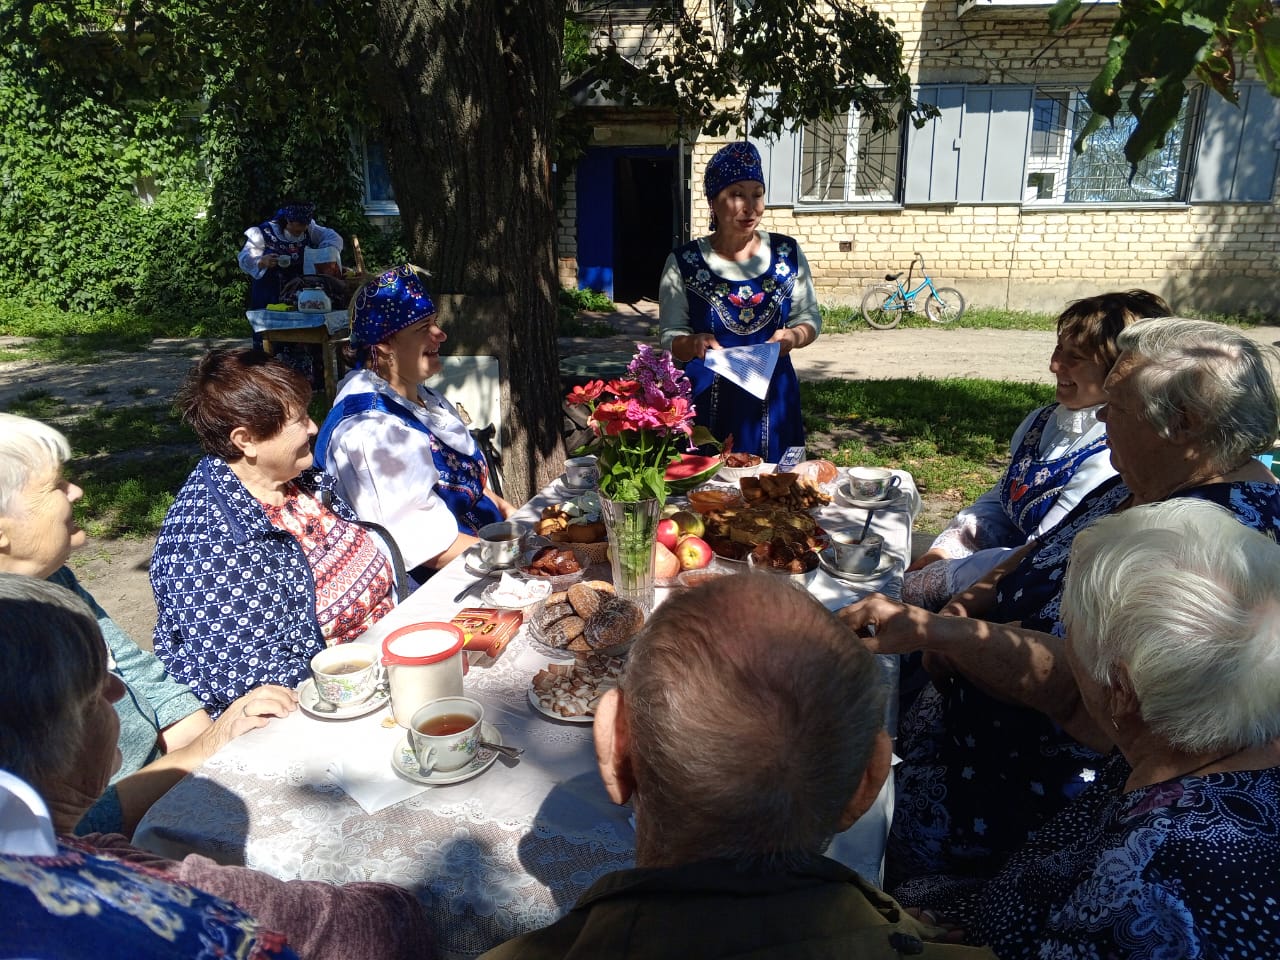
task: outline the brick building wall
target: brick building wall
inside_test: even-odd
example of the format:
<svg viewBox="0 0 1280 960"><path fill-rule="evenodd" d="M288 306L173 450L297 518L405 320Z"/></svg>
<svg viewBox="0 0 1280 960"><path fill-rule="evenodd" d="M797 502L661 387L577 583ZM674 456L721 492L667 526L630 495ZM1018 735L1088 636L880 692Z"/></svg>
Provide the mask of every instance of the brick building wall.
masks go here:
<svg viewBox="0 0 1280 960"><path fill-rule="evenodd" d="M916 250L925 255L934 282L959 287L971 304L1057 312L1066 300L1104 290L1141 286L1163 294L1177 310L1280 313L1280 209L1273 202L1080 206L994 205L905 206L897 209L820 211L772 205L767 211L764 228L796 236L809 261L823 303L857 303L866 285L905 268ZM1046 8L975 10L960 19L954 0L943 2L874 4L893 21L904 40L904 59L914 81L924 83L1088 84L1100 66L1113 15L1102 7L1063 37L1048 34ZM702 173L709 157L730 138L692 141L692 233L705 232L707 207L701 192ZM573 218L562 218L559 236L562 259L574 256Z"/></svg>

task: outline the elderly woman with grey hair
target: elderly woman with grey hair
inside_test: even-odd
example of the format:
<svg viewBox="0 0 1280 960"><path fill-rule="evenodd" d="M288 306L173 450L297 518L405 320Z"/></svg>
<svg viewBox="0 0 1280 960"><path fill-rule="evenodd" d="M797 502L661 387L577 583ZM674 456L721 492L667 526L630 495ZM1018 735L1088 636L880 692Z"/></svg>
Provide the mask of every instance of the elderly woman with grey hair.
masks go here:
<svg viewBox="0 0 1280 960"><path fill-rule="evenodd" d="M1116 747L1091 785L1016 854L977 899L976 912L966 920L970 936L991 946L1001 959L1099 956L1140 960L1273 957L1280 942L1280 874L1280 673L1280 547L1213 504L1184 499L1141 507L1101 520L1076 538L1063 595L1067 658L1086 709L1097 724L1111 728Z"/></svg>
<svg viewBox="0 0 1280 960"><path fill-rule="evenodd" d="M75 592L93 609L108 649L110 671L125 683L125 695L114 704L120 723L119 745L124 759L110 786L88 813L81 829L131 833L141 817L155 800L232 738L267 723L269 717L287 714L296 708L296 694L281 687L262 688L245 697L215 724L187 686L170 677L154 655L139 648L108 616L65 564L71 552L85 544L85 532L74 522L73 506L83 491L64 476L64 465L71 453L66 439L56 430L35 420L0 412L0 571L50 580Z"/></svg>
<svg viewBox="0 0 1280 960"><path fill-rule="evenodd" d="M886 653L923 650L934 679L904 717L897 751L904 758L895 775L898 797L886 860L886 879L898 898L911 907L942 903L990 878L1009 856L1100 774L1103 752L1114 744L1113 730L1090 715L1062 657L1061 586L1075 535L1105 516L1148 503L1191 497L1225 506L1242 525L1280 535L1280 485L1254 457L1275 442L1280 411L1272 370L1274 351L1229 328L1203 321L1170 318L1143 321L1128 327L1118 338L1121 355L1105 382L1107 402L1098 415L1107 425L1111 459L1119 475L1093 490L1058 526L997 569L992 581L956 598L938 615L875 596L843 610L841 619L857 630L875 626L874 648Z"/></svg>
<svg viewBox="0 0 1280 960"><path fill-rule="evenodd" d="M225 866L195 855L173 862L132 846L120 835L67 836L102 790L120 759L114 703L125 695L124 685L107 668L108 655L92 610L65 588L31 577L0 574L0 914L4 915L3 952L6 956L112 957L179 956L294 957L284 938L305 958L343 960L423 957L430 954L430 935L419 904L412 892L382 883L331 884L305 881L281 881L245 867Z"/></svg>

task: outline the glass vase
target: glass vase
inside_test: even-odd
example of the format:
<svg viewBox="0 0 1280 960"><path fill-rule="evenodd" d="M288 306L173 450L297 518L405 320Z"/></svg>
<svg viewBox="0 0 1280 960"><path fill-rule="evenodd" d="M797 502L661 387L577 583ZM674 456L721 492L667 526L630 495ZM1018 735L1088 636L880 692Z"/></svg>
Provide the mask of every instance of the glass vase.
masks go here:
<svg viewBox="0 0 1280 960"><path fill-rule="evenodd" d="M613 501L602 495L600 499L602 520L606 527L610 551L613 581L617 595L638 604L647 616L653 609L655 598L656 533L662 510L662 501L655 499L632 501Z"/></svg>

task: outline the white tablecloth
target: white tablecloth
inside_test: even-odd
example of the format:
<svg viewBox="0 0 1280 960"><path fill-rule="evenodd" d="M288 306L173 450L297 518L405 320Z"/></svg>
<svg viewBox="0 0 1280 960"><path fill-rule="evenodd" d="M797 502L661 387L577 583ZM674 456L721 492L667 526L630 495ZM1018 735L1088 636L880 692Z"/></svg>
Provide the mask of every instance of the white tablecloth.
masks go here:
<svg viewBox="0 0 1280 960"><path fill-rule="evenodd" d="M411 783L393 773L389 758L405 731L384 725L389 709L350 721L323 721L298 712L234 741L154 805L137 830L138 845L175 858L197 851L225 863L242 863L284 879L382 880L413 889L433 915L441 956L471 957L511 937L554 921L600 876L632 865L634 835L627 809L610 803L596 773L589 725L553 721L536 712L526 699L530 678L549 661L521 632L496 662L484 657L473 664L465 680L466 692L480 700L506 742L526 748L519 762L499 758L492 768L470 781L434 788ZM460 607L479 605L480 584L459 603L452 598L475 580L460 557L377 625L364 639L374 644L398 626L425 620L449 620ZM873 809L834 843L829 853L877 881L893 798L888 785ZM873 526L899 564L865 589L898 590L919 500L910 476L903 473L904 494L896 508L877 513ZM862 593L819 572L811 591L832 610L847 604ZM861 526L866 514L860 509L832 507L823 511L819 521L830 530ZM553 483L520 512L526 518L570 494ZM889 687L896 690L896 660L883 657ZM342 786L344 782L376 813L368 813Z"/></svg>

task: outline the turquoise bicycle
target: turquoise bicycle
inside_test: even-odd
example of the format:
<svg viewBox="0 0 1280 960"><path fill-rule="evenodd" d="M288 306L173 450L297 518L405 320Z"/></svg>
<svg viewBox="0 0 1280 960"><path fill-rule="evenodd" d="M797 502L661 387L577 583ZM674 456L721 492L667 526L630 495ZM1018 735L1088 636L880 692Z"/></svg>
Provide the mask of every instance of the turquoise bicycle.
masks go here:
<svg viewBox="0 0 1280 960"><path fill-rule="evenodd" d="M911 275L915 265L914 259L908 270L906 284L902 283L903 273L886 274L885 279L889 283L877 284L867 289L861 301L861 313L866 322L875 329L887 330L898 326L904 314L918 312L916 298L928 290L923 303L924 313L931 322L941 324L960 319L965 309L965 299L959 291L950 287L936 287L926 271L923 256L917 252L914 256L920 262L922 281L913 290Z"/></svg>

